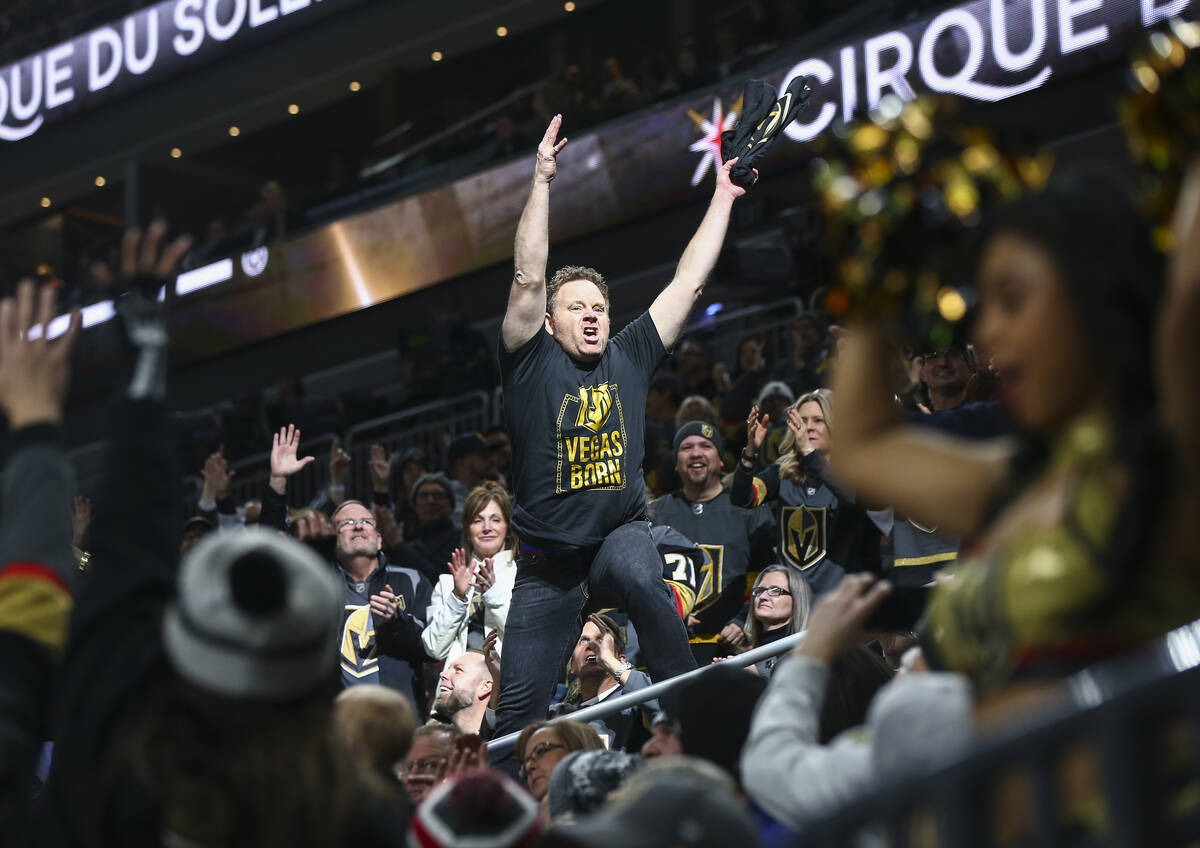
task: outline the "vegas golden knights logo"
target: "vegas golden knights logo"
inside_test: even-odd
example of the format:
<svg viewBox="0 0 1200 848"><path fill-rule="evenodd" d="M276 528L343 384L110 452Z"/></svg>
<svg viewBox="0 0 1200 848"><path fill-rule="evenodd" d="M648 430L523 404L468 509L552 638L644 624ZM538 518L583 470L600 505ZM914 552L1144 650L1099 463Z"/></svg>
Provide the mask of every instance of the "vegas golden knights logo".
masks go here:
<svg viewBox="0 0 1200 848"><path fill-rule="evenodd" d="M365 677L378 672L378 660L375 641L375 634L369 606L359 606L347 607L350 612L345 621L341 646L341 666L344 671L356 677Z"/></svg>
<svg viewBox="0 0 1200 848"><path fill-rule="evenodd" d="M612 395L608 383L593 387L580 387L579 392L580 407L575 426L586 428L597 434L607 421L612 407Z"/></svg>
<svg viewBox="0 0 1200 848"><path fill-rule="evenodd" d="M827 511L824 507L784 507L782 515L782 521L784 537L784 552L790 563L802 570L808 569L822 561L826 555L826 533Z"/></svg>
<svg viewBox="0 0 1200 848"><path fill-rule="evenodd" d="M626 486L625 456L627 451L627 441L618 386L612 382L595 386L581 386L577 393L564 396L556 425L558 456L556 492L560 494L579 490L623 490Z"/></svg>

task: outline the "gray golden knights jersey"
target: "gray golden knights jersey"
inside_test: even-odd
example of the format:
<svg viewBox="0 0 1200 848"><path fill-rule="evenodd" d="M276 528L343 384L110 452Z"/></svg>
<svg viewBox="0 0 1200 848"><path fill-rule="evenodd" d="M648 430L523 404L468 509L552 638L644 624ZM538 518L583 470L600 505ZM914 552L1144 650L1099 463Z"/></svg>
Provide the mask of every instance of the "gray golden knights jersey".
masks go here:
<svg viewBox="0 0 1200 848"><path fill-rule="evenodd" d="M727 490L708 502L693 502L684 497L681 490L652 501L648 508L652 522L657 525L668 525L696 543L707 554L697 576L697 592L693 612L702 622L693 629L694 640L709 641L731 620L737 617L743 606L748 588L761 568L773 561L772 548L776 533L774 520L768 508L740 509L732 505Z"/></svg>

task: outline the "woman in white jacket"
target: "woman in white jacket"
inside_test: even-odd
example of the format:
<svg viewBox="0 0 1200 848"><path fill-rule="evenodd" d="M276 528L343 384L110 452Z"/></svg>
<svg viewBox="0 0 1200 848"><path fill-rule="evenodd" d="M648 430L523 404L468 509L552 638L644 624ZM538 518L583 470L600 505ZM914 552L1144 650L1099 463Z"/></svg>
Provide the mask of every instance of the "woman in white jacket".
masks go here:
<svg viewBox="0 0 1200 848"><path fill-rule="evenodd" d="M497 654L501 651L503 636L516 570L513 554L516 540L511 529L511 499L497 483L489 482L472 490L466 498L462 514L463 547L455 550L448 565L451 573L439 576L426 616L427 625L422 634L422 640L429 657L449 662L467 651L469 632L481 606L484 638L495 630Z"/></svg>

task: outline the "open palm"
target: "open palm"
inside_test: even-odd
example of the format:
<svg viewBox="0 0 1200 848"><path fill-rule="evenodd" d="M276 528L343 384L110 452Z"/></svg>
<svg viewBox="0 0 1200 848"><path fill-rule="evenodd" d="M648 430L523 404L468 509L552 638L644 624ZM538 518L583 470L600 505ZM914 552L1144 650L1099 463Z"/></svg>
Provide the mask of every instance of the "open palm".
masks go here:
<svg viewBox="0 0 1200 848"><path fill-rule="evenodd" d="M272 447L270 457L270 475L276 477L288 477L294 474L315 460L313 456L298 458L297 454L301 433L294 425L289 425L273 435Z"/></svg>

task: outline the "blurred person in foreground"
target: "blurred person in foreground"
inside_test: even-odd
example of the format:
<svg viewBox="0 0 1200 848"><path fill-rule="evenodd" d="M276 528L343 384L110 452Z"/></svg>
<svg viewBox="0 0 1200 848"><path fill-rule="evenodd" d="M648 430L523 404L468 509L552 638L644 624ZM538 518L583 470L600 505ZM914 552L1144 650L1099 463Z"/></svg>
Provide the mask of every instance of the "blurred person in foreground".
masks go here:
<svg viewBox="0 0 1200 848"><path fill-rule="evenodd" d="M492 769L476 768L447 778L429 793L412 820L408 845L424 848L532 848L540 843L542 824L538 806L523 789L510 778Z"/></svg>
<svg viewBox="0 0 1200 848"><path fill-rule="evenodd" d="M637 848L756 848L762 844L750 814L738 800L737 787L726 773L710 763L690 757L677 757L650 763L627 779L603 809L550 832L543 841L544 848L611 848L616 845Z"/></svg>
<svg viewBox="0 0 1200 848"><path fill-rule="evenodd" d="M556 826L575 821L578 817L599 811L614 792L618 790L625 780L639 769L645 762L641 756L620 751L604 750L585 750L569 753L555 769L550 781L547 802L551 825Z"/></svg>
<svg viewBox="0 0 1200 848"><path fill-rule="evenodd" d="M930 667L964 672L973 682L987 718L1011 715L1016 703L1053 697L1055 680L1105 656L1131 649L1200 615L1196 551L1200 549L1200 422L1196 321L1200 314L1200 196L1185 191L1177 219L1176 252L1164 300L1162 265L1146 225L1125 193L1097 173L1053 177L1047 187L998 211L984 229L975 277L980 292L975 341L999 372L1001 401L1022 432L1017 441L966 442L904 424L890 400L883 366L891 352L881 329L861 327L845 340L835 376L839 474L863 495L887 502L921 523L975 539L972 555L934 589L919 636ZM1190 186L1200 188L1200 170L1193 170Z"/></svg>
<svg viewBox="0 0 1200 848"><path fill-rule="evenodd" d="M629 614L644 647L651 677L662 680L695 667L683 624L660 577L662 561L653 543L646 511L642 470L646 394L653 371L677 339L717 260L736 200L746 192L730 180L734 159L717 170L715 190L703 220L681 258L673 278L644 313L609 341L609 298L603 276L591 268L564 267L547 282L550 189L566 139L558 139L562 116L554 117L539 146L529 198L518 225L514 253L514 276L502 325L499 351L508 428L513 440L514 525L521 540L517 576L507 628L497 732L510 732L544 715L589 596L607 596Z"/></svg>
<svg viewBox="0 0 1200 848"><path fill-rule="evenodd" d="M48 285L35 295L34 285L26 280L18 286L16 298L0 300L0 405L9 426L3 442L4 465L0 477L0 832L10 844L28 844L27 817L34 788L34 768L43 740L49 737L54 693L53 674L66 650L75 571L72 544L71 494L75 491L75 475L63 448L62 413L69 382L69 358L79 331L79 314L73 311L67 331L58 339L30 338L28 331L35 319L44 328L53 317L54 289ZM76 498L77 511L85 506Z"/></svg>
<svg viewBox="0 0 1200 848"><path fill-rule="evenodd" d="M720 767L741 785L739 757L749 732L752 715L767 685L765 681L733 665L718 664L710 667L660 698L663 710L654 717L653 735L642 748L642 756L649 758L680 756L698 757Z"/></svg>
<svg viewBox="0 0 1200 848"><path fill-rule="evenodd" d="M454 752L456 743L463 735L457 727L451 724L431 723L420 727L413 733L411 745L398 767L401 782L410 799L415 803L419 803L439 783L444 779L446 769Z"/></svg>
<svg viewBox="0 0 1200 848"><path fill-rule="evenodd" d="M816 606L804 638L776 670L753 718L741 755L741 779L751 799L775 820L796 831L891 780L921 774L965 751L970 735L970 687L961 675L910 672L863 697L851 717L839 706L846 694L838 679L846 674L845 659L867 649L865 623L886 598L892 586L869 575L849 575Z"/></svg>
<svg viewBox="0 0 1200 848"><path fill-rule="evenodd" d="M405 823L386 800L387 788L357 768L331 732L341 597L328 565L303 545L275 533L258 530L207 536L179 564L176 486L179 473L166 395L167 341L165 314L155 295L191 242L181 238L160 250L166 222L156 221L145 236L132 229L123 242L122 281L128 292L116 302L128 343L130 377L113 408L101 504L91 526L92 564L72 617L70 646L60 682L53 763L36 811L37 845L217 844L233 846L326 845L360 840L397 845Z"/></svg>
<svg viewBox="0 0 1200 848"><path fill-rule="evenodd" d="M350 755L366 769L388 784L393 784L402 793L398 769L411 746L416 725L416 717L410 702L394 690L381 686L363 686L343 690L335 699L333 717L333 729Z"/></svg>

